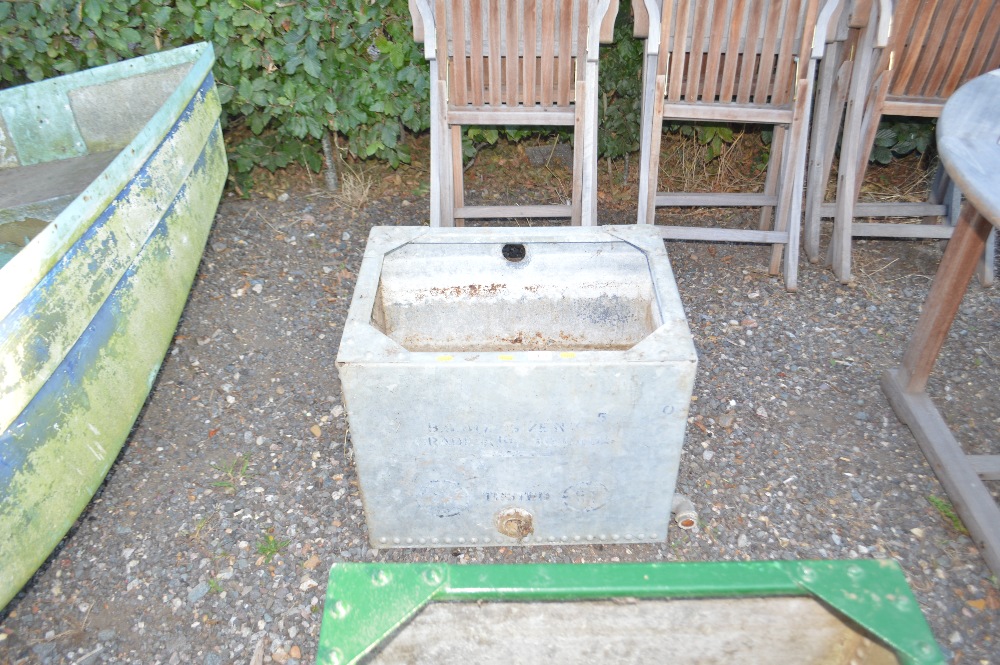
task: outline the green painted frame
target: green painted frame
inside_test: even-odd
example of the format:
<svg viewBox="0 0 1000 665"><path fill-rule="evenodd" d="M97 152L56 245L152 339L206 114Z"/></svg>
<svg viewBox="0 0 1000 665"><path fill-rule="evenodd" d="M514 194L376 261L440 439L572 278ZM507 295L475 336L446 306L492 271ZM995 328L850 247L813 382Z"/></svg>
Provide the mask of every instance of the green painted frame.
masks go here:
<svg viewBox="0 0 1000 665"><path fill-rule="evenodd" d="M906 665L942 664L946 662L897 563L892 560L859 560L855 561L800 561L584 564L473 565L365 563L336 563L331 568L317 655L319 665L355 663L429 602L528 601L566 601L616 598L696 598L802 596L815 598L880 639Z"/></svg>

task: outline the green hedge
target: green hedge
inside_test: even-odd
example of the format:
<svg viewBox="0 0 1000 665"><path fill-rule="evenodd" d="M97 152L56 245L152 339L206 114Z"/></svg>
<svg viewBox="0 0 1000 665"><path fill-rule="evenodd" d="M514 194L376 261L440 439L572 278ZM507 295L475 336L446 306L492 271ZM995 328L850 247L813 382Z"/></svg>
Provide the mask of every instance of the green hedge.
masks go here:
<svg viewBox="0 0 1000 665"><path fill-rule="evenodd" d="M245 123L252 132L229 150L238 170L244 171L257 164L274 169L299 160L318 170L321 164L319 140L328 129L344 138L349 152L361 157L379 157L395 165L408 158L402 136L404 129L416 132L428 128L428 70L421 50L412 40L406 0L118 0L42 0L38 2L0 2L0 79L7 85L31 81L198 41L212 41L218 54L215 73L229 128Z"/></svg>
<svg viewBox="0 0 1000 665"><path fill-rule="evenodd" d="M0 3L0 86L10 86L198 41L212 41L217 53L216 77L230 136L230 156L238 172L259 165L273 170L296 160L319 170L322 164L320 140L328 130L339 136L341 147L361 158L376 157L395 165L409 160L402 132L424 131L429 125L428 68L420 46L413 42L407 0L37 0ZM616 46L604 49L613 76L602 79L602 114L615 120L602 135L602 153L615 158L638 148L638 89L641 49L628 33L628 9L620 11Z"/></svg>

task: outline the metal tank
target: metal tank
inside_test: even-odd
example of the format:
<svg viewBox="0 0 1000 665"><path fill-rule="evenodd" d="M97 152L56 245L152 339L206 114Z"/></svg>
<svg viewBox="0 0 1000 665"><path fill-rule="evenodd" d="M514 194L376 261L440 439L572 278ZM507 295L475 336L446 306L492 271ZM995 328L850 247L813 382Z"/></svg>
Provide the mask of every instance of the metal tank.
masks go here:
<svg viewBox="0 0 1000 665"><path fill-rule="evenodd" d="M337 358L370 540L374 547L646 542L665 539L697 361L696 354L663 242L653 228L640 227L478 228L376 227L370 234Z"/></svg>

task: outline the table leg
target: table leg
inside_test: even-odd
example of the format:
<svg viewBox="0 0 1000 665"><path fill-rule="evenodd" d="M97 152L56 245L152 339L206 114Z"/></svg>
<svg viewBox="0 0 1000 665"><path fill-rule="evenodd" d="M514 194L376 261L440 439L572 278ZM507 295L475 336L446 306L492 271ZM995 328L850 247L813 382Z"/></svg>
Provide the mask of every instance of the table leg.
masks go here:
<svg viewBox="0 0 1000 665"><path fill-rule="evenodd" d="M882 388L898 418L909 427L988 565L995 573L1000 574L1000 509L980 478L992 476L993 456L967 456L925 390L928 378L953 321L992 226L989 222L970 206L966 206L945 252L900 367L888 370L882 378Z"/></svg>
<svg viewBox="0 0 1000 665"><path fill-rule="evenodd" d="M905 387L908 392L921 392L925 389L927 380L955 317L984 247L992 225L971 206L966 204L946 249L908 347L902 359L902 370L905 375Z"/></svg>

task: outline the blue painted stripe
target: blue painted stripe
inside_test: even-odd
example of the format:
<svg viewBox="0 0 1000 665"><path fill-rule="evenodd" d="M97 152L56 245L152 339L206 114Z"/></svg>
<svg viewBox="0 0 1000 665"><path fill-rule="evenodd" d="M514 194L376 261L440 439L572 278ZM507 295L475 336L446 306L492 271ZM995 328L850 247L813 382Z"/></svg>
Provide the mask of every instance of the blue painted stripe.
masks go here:
<svg viewBox="0 0 1000 665"><path fill-rule="evenodd" d="M151 181L150 170L151 162L163 149L164 144L182 130L197 106L204 102L206 96L214 85L214 77L210 72L160 144L108 206L22 301L18 303L0 323L0 338L8 338L16 334L20 319L37 316L35 310L51 289L60 271L82 252L89 251L86 246L109 220L120 203L137 187L144 187ZM47 341L39 338L32 341L31 351L35 354L30 356L39 366L48 359ZM109 268L102 277L96 270L104 261L107 256L103 253L90 255L90 266L96 283L103 278L112 280L115 276Z"/></svg>
<svg viewBox="0 0 1000 665"><path fill-rule="evenodd" d="M85 374L97 361L104 348L121 325L121 319L129 314L122 311L122 299L131 288L134 275L148 257L149 243L168 234L172 215L176 205L186 194L189 185L185 182L177 195L153 230L146 245L142 248L133 264L127 269L82 335L74 345L53 374L6 431L0 434L0 489L9 486L15 474L24 466L29 455L35 450L45 445L51 432L58 426L63 404L87 397L81 386ZM221 141L221 130L217 122L205 147L196 161L192 176L206 169L208 150ZM132 420L137 416L137 412L122 415ZM144 376L153 370L152 365L143 372ZM164 334L173 335L172 328ZM0 490L0 500L6 493ZM167 246L166 251L171 252L172 248Z"/></svg>

